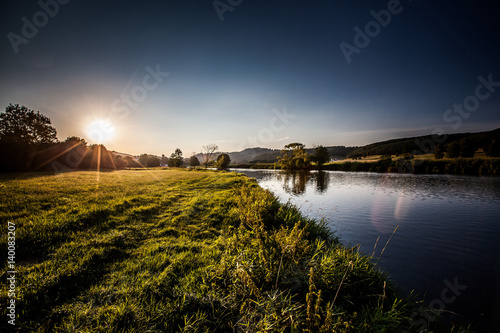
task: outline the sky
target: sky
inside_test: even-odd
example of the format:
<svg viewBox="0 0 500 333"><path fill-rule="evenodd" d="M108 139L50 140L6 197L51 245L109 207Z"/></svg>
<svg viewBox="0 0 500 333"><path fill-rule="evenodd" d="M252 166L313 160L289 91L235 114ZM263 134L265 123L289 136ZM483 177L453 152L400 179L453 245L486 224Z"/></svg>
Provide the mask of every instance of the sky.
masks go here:
<svg viewBox="0 0 500 333"><path fill-rule="evenodd" d="M307 146L362 145L389 139L436 133L476 132L500 128L500 6L494 1L426 1L422 0L358 1L339 0L331 1L184 0L180 1L2 0L0 7L2 40L0 44L0 109L12 104L24 105L49 117L61 140L76 135L91 143L101 142L110 150L134 154L148 153L169 155L178 147L188 156L208 144L217 144L220 150L229 152L251 147L280 148L291 142L301 142Z"/></svg>

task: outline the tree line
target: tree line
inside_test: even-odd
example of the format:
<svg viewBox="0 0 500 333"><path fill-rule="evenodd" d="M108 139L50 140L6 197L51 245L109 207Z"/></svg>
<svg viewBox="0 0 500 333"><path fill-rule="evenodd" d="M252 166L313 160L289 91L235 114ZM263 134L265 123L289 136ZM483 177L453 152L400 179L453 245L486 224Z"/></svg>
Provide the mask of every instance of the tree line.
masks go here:
<svg viewBox="0 0 500 333"><path fill-rule="evenodd" d="M6 108L5 112L0 114L0 155L4 159L0 165L0 172L33 171L52 171L59 172L77 169L113 169L167 166L172 167L181 167L187 165L194 167L200 166L200 162L194 153L188 160L184 159L182 151L178 148L167 158L164 154L160 157L149 154L142 154L136 159L129 155L120 154L111 152L102 144L94 144L90 145L83 139L72 135L61 142L57 139L57 132L49 118L39 112L17 104L9 104ZM225 153L216 154L218 149L216 145L203 146L203 154L205 167L213 166L219 169L225 169L229 166L230 160L229 155ZM217 155L216 159L212 158Z"/></svg>

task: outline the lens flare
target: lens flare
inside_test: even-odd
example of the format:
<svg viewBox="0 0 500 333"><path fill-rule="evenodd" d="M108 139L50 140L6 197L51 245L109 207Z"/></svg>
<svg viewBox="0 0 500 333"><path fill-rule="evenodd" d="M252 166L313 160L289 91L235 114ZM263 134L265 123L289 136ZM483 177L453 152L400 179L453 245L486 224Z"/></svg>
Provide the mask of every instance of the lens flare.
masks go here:
<svg viewBox="0 0 500 333"><path fill-rule="evenodd" d="M90 141L100 144L105 143L109 141L113 138L115 131L114 127L106 120L96 120L87 126L86 131Z"/></svg>

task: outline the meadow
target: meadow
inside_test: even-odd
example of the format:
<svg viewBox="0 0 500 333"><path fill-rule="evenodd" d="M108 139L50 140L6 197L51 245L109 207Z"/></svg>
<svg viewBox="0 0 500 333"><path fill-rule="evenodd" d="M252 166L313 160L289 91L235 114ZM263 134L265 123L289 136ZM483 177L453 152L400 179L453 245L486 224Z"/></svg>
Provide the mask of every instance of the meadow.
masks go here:
<svg viewBox="0 0 500 333"><path fill-rule="evenodd" d="M16 225L16 327L7 323L6 309L2 306L0 331L41 332L385 332L419 331L409 318L416 312L414 300L399 295L396 288L357 247L346 249L324 223L306 218L292 205L279 203L271 193L259 187L255 181L240 174L224 172L151 169L104 172L80 171L53 175L38 173L0 175L2 235L6 235L8 220ZM7 305L7 261L2 259L2 270L0 302ZM0 247L7 250L7 237L1 236Z"/></svg>

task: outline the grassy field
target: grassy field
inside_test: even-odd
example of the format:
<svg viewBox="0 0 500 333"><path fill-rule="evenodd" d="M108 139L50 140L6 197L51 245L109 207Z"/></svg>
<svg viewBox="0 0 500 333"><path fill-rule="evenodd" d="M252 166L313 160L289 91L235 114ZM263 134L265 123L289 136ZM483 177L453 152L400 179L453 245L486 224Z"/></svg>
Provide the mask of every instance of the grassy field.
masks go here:
<svg viewBox="0 0 500 333"><path fill-rule="evenodd" d="M357 248L348 249L342 246L323 224L305 218L292 206L279 204L272 194L258 187L255 181L234 173L193 171L178 171L156 169L107 172L77 172L54 175L30 174L2 175L0 180L2 235L6 235L8 220L16 225L16 327L7 324L7 263L2 259L1 331L60 332L380 332L417 331L420 327L411 325L409 318L415 309L409 299L400 298L386 279ZM2 236L0 247L7 250L7 237Z"/></svg>

